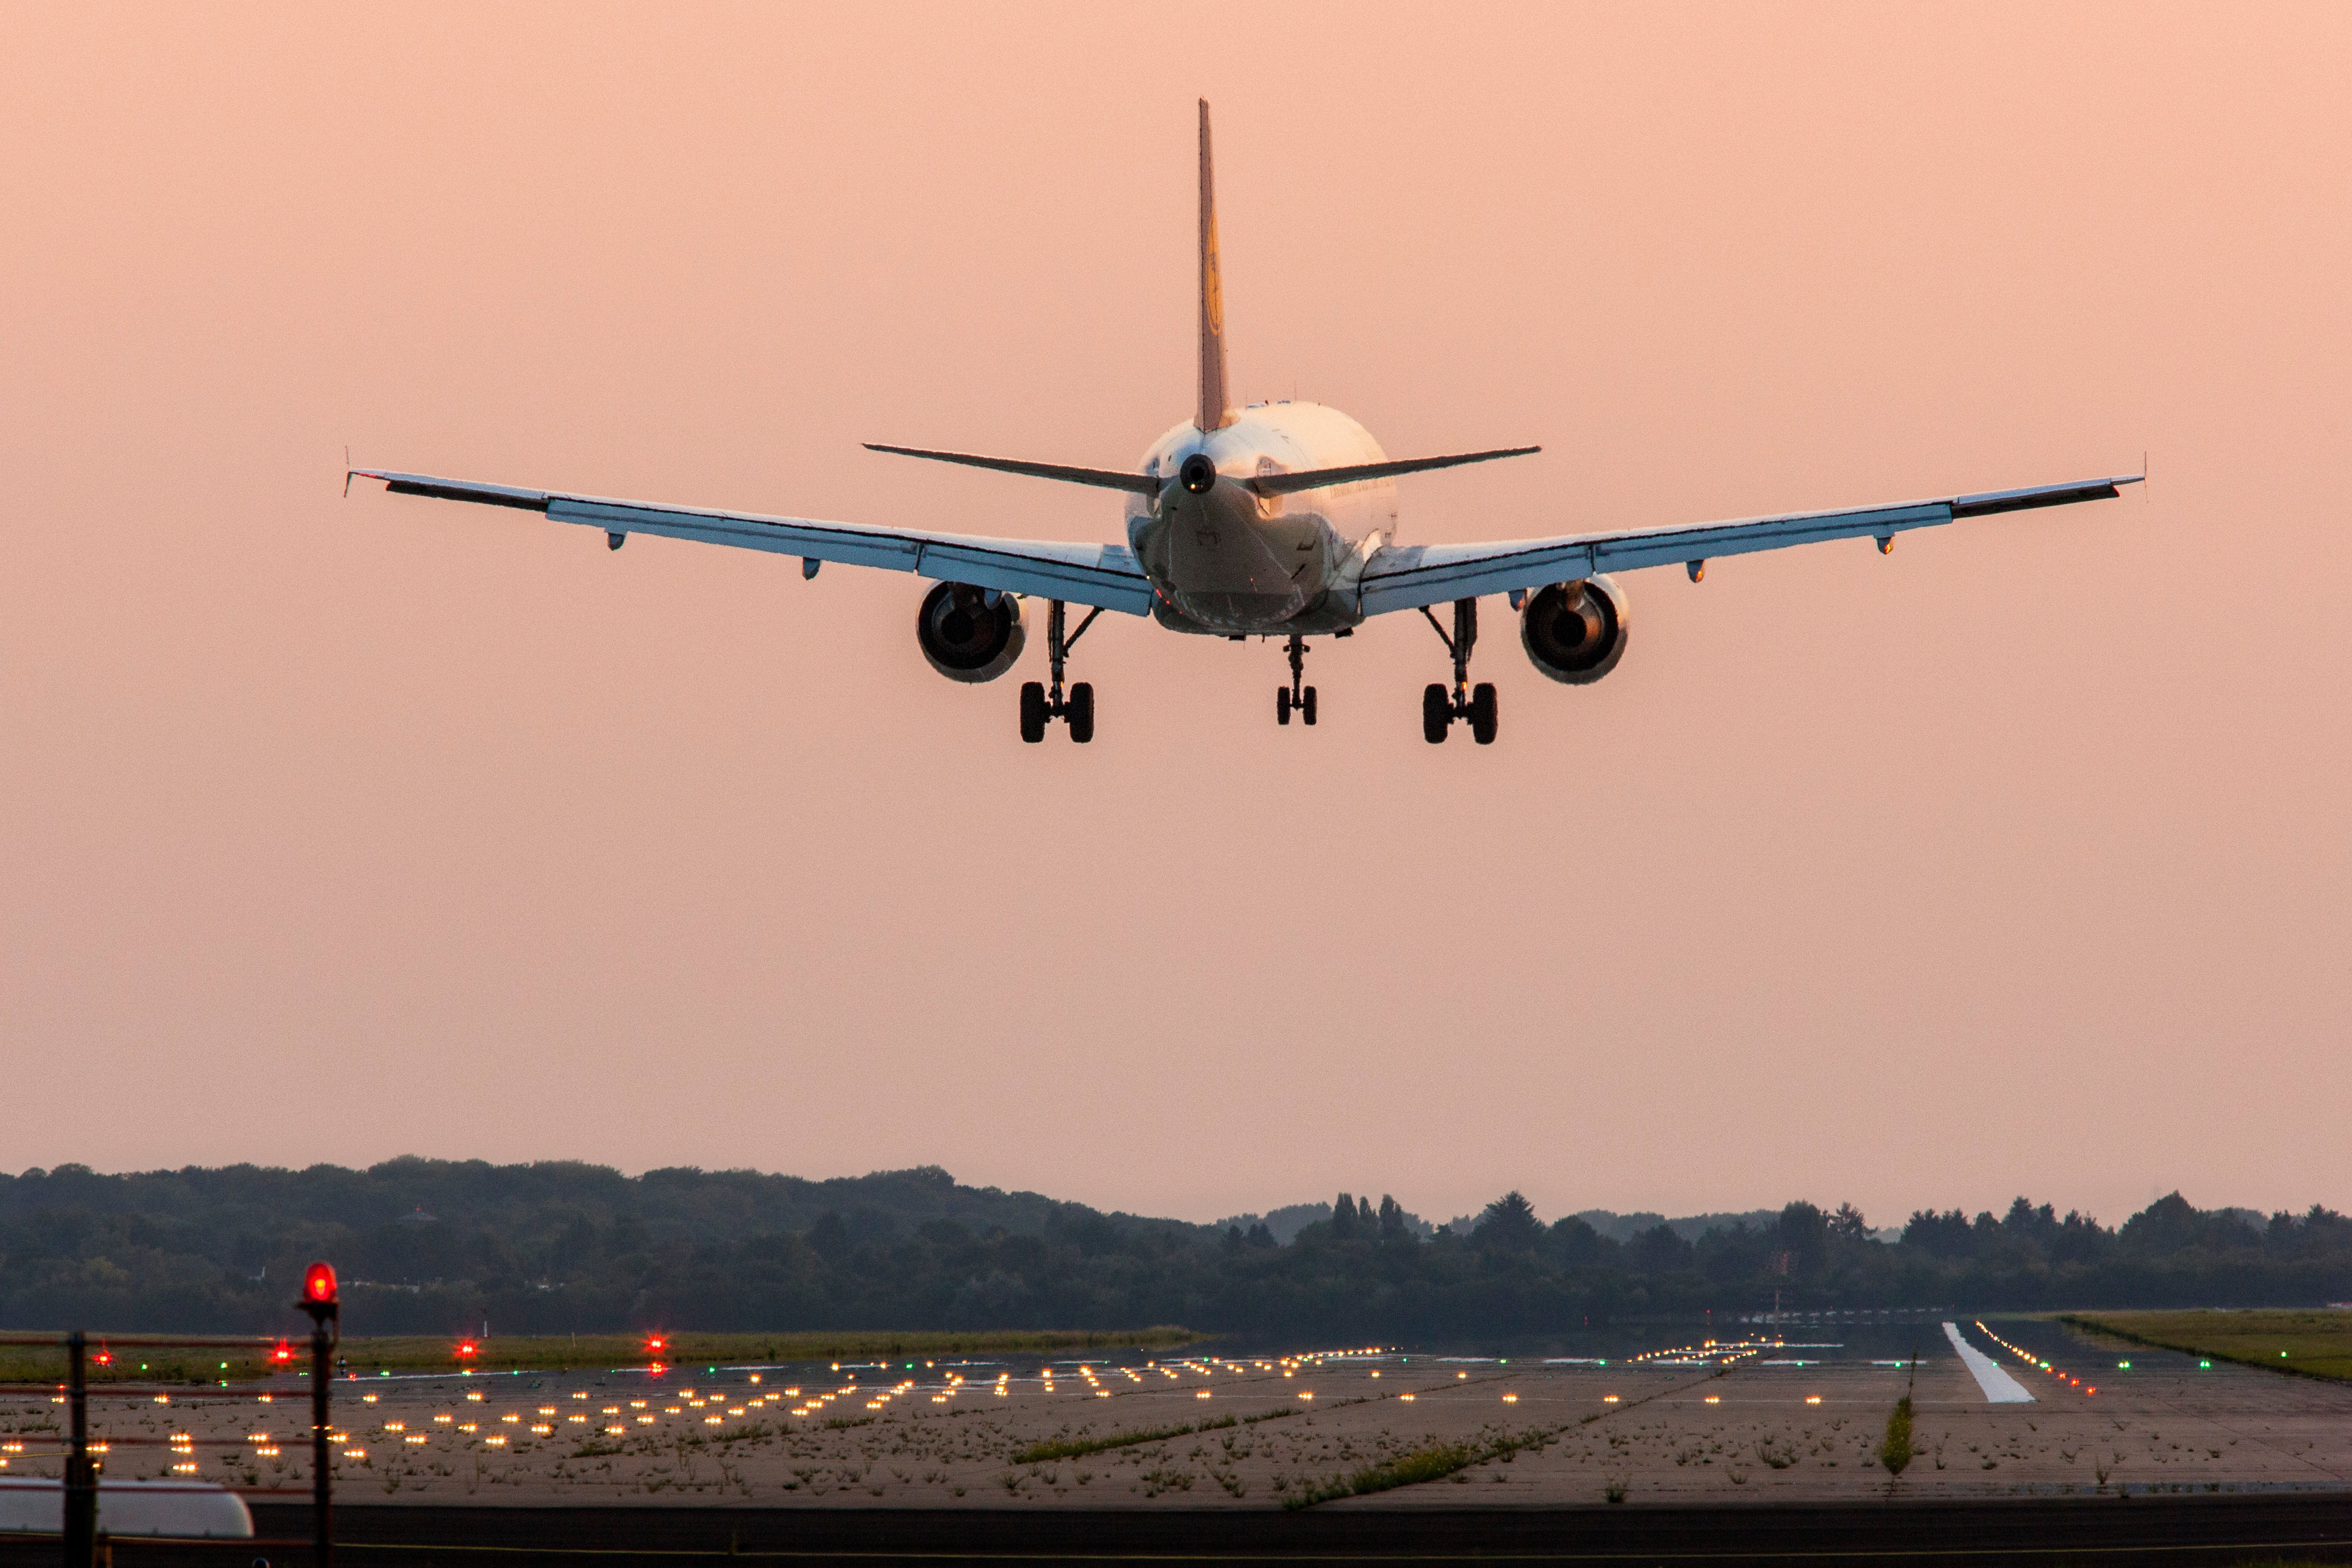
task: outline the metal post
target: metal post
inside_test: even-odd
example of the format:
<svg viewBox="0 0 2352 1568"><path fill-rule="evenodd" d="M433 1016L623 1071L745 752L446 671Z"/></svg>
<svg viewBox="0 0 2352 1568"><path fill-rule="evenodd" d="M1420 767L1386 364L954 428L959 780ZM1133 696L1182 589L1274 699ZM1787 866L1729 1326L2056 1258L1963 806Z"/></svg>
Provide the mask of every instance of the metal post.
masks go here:
<svg viewBox="0 0 2352 1568"><path fill-rule="evenodd" d="M1477 635L1477 602L1475 598L1454 601L1454 635L1450 640L1454 667L1454 697L1457 710L1466 713L1468 698L1468 663Z"/></svg>
<svg viewBox="0 0 2352 1568"><path fill-rule="evenodd" d="M296 1306L312 1319L312 1390L314 1529L314 1563L320 1568L330 1568L333 1557L331 1494L331 1396L333 1354L340 1326L339 1293L333 1268L325 1262L314 1262L305 1272L302 1297Z"/></svg>
<svg viewBox="0 0 2352 1568"><path fill-rule="evenodd" d="M323 1313L314 1318L311 1399L313 1426L314 1563L320 1568L331 1568L333 1555L331 1520L331 1456L329 1434L333 1341L330 1335L329 1320Z"/></svg>
<svg viewBox="0 0 2352 1568"><path fill-rule="evenodd" d="M94 1568L97 1506L96 1475L89 1451L86 1370L86 1338L82 1331L73 1331L66 1340L69 1365L68 1395L70 1416L70 1445L64 1468L62 1531L63 1560L68 1568Z"/></svg>
<svg viewBox="0 0 2352 1568"><path fill-rule="evenodd" d="M1051 679L1049 700L1051 710L1058 714L1064 700L1064 682L1067 647L1065 637L1066 618L1066 603L1055 599L1049 601L1047 637Z"/></svg>

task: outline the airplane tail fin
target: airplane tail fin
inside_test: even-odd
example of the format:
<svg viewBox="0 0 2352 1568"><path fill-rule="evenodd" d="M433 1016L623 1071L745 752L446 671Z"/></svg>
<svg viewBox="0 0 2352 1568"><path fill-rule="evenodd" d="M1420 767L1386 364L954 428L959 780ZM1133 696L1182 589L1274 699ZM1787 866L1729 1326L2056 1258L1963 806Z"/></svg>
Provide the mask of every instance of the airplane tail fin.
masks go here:
<svg viewBox="0 0 2352 1568"><path fill-rule="evenodd" d="M1221 274L1213 187L1209 104L1200 100L1199 185L1200 313L1199 382L1196 426L1205 433L1234 423L1227 393Z"/></svg>

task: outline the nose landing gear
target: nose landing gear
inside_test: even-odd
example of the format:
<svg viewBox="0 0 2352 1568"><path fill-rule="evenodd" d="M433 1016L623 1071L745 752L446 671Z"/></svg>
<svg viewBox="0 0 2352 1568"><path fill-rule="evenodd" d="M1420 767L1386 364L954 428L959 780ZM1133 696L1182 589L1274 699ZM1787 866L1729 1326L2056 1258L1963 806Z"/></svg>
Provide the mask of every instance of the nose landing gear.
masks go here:
<svg viewBox="0 0 2352 1568"><path fill-rule="evenodd" d="M1315 687L1301 685L1306 646L1302 636L1293 635L1288 639L1287 653L1291 677L1291 685L1277 691L1276 716L1278 725L1288 726L1294 710L1300 715L1305 724L1311 727L1317 723L1317 696Z"/></svg>
<svg viewBox="0 0 2352 1568"><path fill-rule="evenodd" d="M1454 631L1450 637L1426 605L1422 611L1452 655L1454 673L1451 690L1443 683L1432 683L1423 689L1423 723L1425 741L1433 744L1443 743L1453 722L1463 719L1469 723L1475 742L1482 745L1492 744L1497 733L1498 714L1496 688L1489 682L1470 687L1467 679L1469 658L1477 636L1477 603L1475 598L1454 601Z"/></svg>
<svg viewBox="0 0 2352 1568"><path fill-rule="evenodd" d="M1034 681L1024 683L1020 691L1020 733L1024 743L1042 742L1047 722L1057 718L1066 721L1073 742L1086 744L1093 740L1095 725L1094 689L1089 682L1076 682L1069 687L1066 698L1064 681L1067 654L1101 612L1099 607L1092 609L1075 632L1065 636L1066 606L1062 600L1049 601L1047 640L1052 689Z"/></svg>

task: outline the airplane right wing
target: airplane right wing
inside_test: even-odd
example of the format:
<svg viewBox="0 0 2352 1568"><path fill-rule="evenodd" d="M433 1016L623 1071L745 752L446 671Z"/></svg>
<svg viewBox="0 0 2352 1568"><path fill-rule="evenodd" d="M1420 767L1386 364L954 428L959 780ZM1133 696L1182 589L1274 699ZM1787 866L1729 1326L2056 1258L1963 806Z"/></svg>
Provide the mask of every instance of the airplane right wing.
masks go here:
<svg viewBox="0 0 2352 1568"><path fill-rule="evenodd" d="M1373 554L1360 579L1360 613L1365 616L1591 577L1597 574L1664 564L1701 566L1713 558L1842 538L1874 537L1886 548L1896 532L1998 513L2116 498L2121 486L2140 483L2144 476L2130 475L1869 508L1480 544L1390 547Z"/></svg>

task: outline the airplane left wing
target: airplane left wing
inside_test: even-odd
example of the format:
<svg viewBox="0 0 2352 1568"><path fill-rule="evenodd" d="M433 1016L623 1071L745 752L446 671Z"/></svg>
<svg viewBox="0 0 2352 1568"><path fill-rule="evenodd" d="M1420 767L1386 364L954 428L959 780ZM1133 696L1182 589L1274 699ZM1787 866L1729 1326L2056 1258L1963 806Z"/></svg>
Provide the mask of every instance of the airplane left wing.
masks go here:
<svg viewBox="0 0 2352 1568"><path fill-rule="evenodd" d="M650 504L377 470L352 469L351 476L382 480L391 493L430 497L540 512L555 521L601 529L615 550L633 532L698 541L801 557L805 563L832 563L906 572L923 577L1139 615L1149 614L1154 591L1127 546L1002 539Z"/></svg>
<svg viewBox="0 0 2352 1568"><path fill-rule="evenodd" d="M2129 475L2019 489L1978 493L1867 509L1812 512L1721 522L1478 544L1391 547L1374 553L1360 577L1359 610L1365 616L1591 577L1601 573L1675 563L1696 567L1714 558L1841 538L1873 537L1885 549L1897 532L1981 516L2117 497L2120 486L2139 483L2144 476Z"/></svg>

